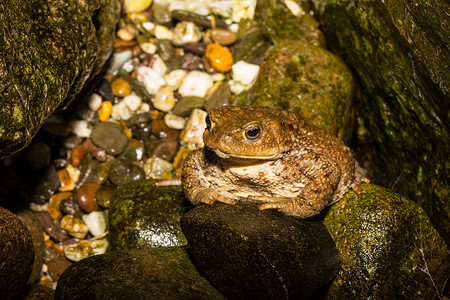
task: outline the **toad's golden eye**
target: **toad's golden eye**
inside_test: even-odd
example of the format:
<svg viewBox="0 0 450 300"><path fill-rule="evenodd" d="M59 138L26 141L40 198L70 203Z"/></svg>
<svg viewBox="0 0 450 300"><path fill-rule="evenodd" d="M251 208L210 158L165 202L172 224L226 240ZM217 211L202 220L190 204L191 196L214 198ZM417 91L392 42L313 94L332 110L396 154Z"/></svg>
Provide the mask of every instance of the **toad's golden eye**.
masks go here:
<svg viewBox="0 0 450 300"><path fill-rule="evenodd" d="M211 128L211 122L209 114L208 114L205 119L206 127L209 131Z"/></svg>
<svg viewBox="0 0 450 300"><path fill-rule="evenodd" d="M251 125L252 126L248 126L245 131L245 135L248 139L253 140L254 140L260 137L261 133L261 129L259 126L255 126Z"/></svg>

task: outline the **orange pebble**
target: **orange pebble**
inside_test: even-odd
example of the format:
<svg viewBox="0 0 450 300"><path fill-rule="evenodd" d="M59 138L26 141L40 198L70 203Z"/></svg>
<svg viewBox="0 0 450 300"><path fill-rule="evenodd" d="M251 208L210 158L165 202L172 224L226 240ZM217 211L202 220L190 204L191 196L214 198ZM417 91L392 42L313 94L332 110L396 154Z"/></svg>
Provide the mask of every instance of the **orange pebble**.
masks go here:
<svg viewBox="0 0 450 300"><path fill-rule="evenodd" d="M233 62L233 58L231 53L229 50L218 44L209 44L206 49L205 54L206 57L211 66L216 70L222 73L226 73L231 69Z"/></svg>
<svg viewBox="0 0 450 300"><path fill-rule="evenodd" d="M62 218L62 214L60 210L60 205L61 201L72 196L72 193L68 192L64 192L62 193L58 193L51 196L49 201L49 205L48 212L53 219L58 219Z"/></svg>
<svg viewBox="0 0 450 300"><path fill-rule="evenodd" d="M107 121L111 114L112 110L112 103L108 101L103 101L100 108L98 112L99 116L99 120L103 122L106 121Z"/></svg>
<svg viewBox="0 0 450 300"><path fill-rule="evenodd" d="M62 169L57 172L57 174L61 182L61 186L58 189L58 190L63 192L72 191L75 187L75 183L70 176L69 171L68 173L67 169Z"/></svg>
<svg viewBox="0 0 450 300"><path fill-rule="evenodd" d="M71 158L72 162L72 164L74 167L78 167L80 166L83 159L87 152L87 149L82 145L80 145L72 150Z"/></svg>

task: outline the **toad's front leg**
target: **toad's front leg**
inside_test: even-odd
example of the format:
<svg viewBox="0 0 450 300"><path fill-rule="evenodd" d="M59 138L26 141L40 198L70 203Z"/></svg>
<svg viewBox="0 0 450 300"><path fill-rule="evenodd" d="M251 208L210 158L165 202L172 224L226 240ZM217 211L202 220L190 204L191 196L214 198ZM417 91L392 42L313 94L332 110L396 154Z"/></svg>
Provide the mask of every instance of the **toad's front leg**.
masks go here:
<svg viewBox="0 0 450 300"><path fill-rule="evenodd" d="M198 149L191 152L186 159L183 165L181 180L182 185L186 198L193 204L205 203L211 205L212 205L217 201L232 205L236 204L239 199L239 197L225 191L221 191L220 189L212 188L204 173L206 159L205 158L204 149Z"/></svg>

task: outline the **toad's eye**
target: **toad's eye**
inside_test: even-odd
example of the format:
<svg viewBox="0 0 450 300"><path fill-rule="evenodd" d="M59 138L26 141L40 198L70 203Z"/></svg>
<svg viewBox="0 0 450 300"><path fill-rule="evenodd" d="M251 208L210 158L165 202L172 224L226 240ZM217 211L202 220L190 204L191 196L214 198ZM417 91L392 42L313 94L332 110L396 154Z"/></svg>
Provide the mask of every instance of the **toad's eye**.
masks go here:
<svg viewBox="0 0 450 300"><path fill-rule="evenodd" d="M209 131L211 128L211 122L210 117L208 114L205 119L206 127Z"/></svg>
<svg viewBox="0 0 450 300"><path fill-rule="evenodd" d="M258 126L248 126L245 131L245 135L248 139L253 140L254 140L260 137L261 133L261 128Z"/></svg>

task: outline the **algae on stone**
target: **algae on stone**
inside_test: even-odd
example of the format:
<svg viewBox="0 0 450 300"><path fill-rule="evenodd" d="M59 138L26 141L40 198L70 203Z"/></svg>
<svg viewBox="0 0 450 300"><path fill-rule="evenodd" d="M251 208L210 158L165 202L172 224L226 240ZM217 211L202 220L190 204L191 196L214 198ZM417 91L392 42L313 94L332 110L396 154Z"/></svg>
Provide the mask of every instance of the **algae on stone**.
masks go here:
<svg viewBox="0 0 450 300"><path fill-rule="evenodd" d="M43 123L66 98L66 106L82 88L91 75L98 73L112 50L114 39L115 26L118 21L120 8L118 0L71 2L48 0L18 1L7 0L0 3L0 157L10 155L28 144Z"/></svg>
<svg viewBox="0 0 450 300"><path fill-rule="evenodd" d="M431 223L422 209L415 203L387 189L371 184L362 184L362 194L358 196L352 190L342 200L331 206L325 217L324 221L339 250L342 266L340 273L328 290L326 299L352 299L356 297L360 299L394 299L398 298L413 299L420 295L421 299L439 299L446 282L450 274L450 256L445 243Z"/></svg>

